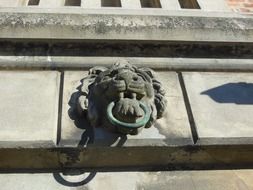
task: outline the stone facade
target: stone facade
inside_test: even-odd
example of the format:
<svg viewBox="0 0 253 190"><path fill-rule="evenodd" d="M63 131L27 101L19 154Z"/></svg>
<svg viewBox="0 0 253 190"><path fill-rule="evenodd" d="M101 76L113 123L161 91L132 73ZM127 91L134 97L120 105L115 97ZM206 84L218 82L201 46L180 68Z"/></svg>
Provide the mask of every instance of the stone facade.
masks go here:
<svg viewBox="0 0 253 190"><path fill-rule="evenodd" d="M225 0L85 0L0 0L0 150L0 177L1 189L105 189L139 189L143 190L154 189L184 189L195 190L199 189L236 190L252 189L253 167L253 121L251 117L253 110L253 18L249 13L232 11ZM77 114L78 96L87 92L84 77L88 75L89 69L96 66L109 68L112 64L123 60L130 62L138 68L152 68L156 74L154 78L162 84L165 92L160 97L157 89L160 85L156 86L156 98L166 100L167 104L163 117L153 122L152 128L144 128L139 134L133 135L117 133L105 129L106 122L99 128L91 126L91 122ZM133 83L133 74L125 76L122 72L117 79L124 80L125 86ZM96 76L104 84L109 81L105 69L104 76ZM136 97L132 92L123 94L125 98ZM249 1L238 1L243 5L251 6ZM116 89L111 87L111 81L108 85L101 85L104 89L110 88ZM96 93L96 104L101 97L100 93ZM147 78L146 74L153 74L148 72L137 77ZM109 102L117 102L118 94ZM111 93L103 93L104 97L111 97ZM119 118L129 123L121 113ZM143 90L138 95L142 98ZM94 110L90 109L91 117ZM118 117L114 110L113 116ZM87 106L86 101L80 101ZM116 79L114 74L109 76Z"/></svg>

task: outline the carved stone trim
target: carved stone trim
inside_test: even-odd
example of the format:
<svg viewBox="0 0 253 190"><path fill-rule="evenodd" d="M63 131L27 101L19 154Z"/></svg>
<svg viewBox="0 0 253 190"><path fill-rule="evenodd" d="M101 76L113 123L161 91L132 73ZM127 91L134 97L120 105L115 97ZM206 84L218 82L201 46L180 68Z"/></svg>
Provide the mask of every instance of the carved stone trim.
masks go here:
<svg viewBox="0 0 253 190"><path fill-rule="evenodd" d="M132 65L127 60L121 60L113 64L110 68L102 67L94 67L89 70L89 75L82 80L82 85L80 89L80 96L77 102L78 113L82 116L87 118L91 125L95 127L103 127L108 129L113 132L117 132L125 134L131 134L133 135L138 134L141 129L151 127L155 120L160 118L163 114L166 106L166 101L164 97L165 93L160 82L156 80L154 71L148 68L138 68Z"/></svg>

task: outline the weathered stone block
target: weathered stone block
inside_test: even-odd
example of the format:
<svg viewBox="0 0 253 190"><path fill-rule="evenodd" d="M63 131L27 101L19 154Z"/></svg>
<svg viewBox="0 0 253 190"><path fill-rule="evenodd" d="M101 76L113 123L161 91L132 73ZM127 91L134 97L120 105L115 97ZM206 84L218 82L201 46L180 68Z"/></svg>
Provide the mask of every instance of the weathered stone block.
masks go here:
<svg viewBox="0 0 253 190"><path fill-rule="evenodd" d="M141 7L140 1L132 0L121 0L122 8L129 9L140 9Z"/></svg>
<svg viewBox="0 0 253 190"><path fill-rule="evenodd" d="M192 143L191 132L185 107L178 79L177 74L172 72L157 72L157 78L162 84L166 91L167 109L164 116L156 122L154 126L148 129L144 129L139 135L133 136L129 135L125 137L118 134L114 134L106 131L105 129L99 128L92 128L85 119L79 118L75 112L75 106L78 93L76 88L81 85L80 80L86 76L87 76L87 72L65 72L64 82L63 105L61 139L60 144L64 146L80 144L85 145L89 143L104 146L116 146L120 144L126 146L146 146L155 145L159 146L168 144L172 145L175 144L179 145Z"/></svg>
<svg viewBox="0 0 253 190"><path fill-rule="evenodd" d="M55 72L17 71L0 71L0 114L0 138L1 144L9 142L17 142L16 146L25 141L46 141L55 142L56 140L58 112L59 84L59 73Z"/></svg>
<svg viewBox="0 0 253 190"><path fill-rule="evenodd" d="M253 78L252 74L242 73L206 73L184 73L183 75L190 102L198 134L201 140L209 140L213 139L212 143L216 143L220 141L224 142L232 140L238 140L242 143L244 138L246 143L253 142L253 122L252 118L253 108Z"/></svg>
<svg viewBox="0 0 253 190"><path fill-rule="evenodd" d="M64 0L53 0L55 1L49 0L40 0L39 5L39 7L47 8L51 8L60 7L64 6Z"/></svg>

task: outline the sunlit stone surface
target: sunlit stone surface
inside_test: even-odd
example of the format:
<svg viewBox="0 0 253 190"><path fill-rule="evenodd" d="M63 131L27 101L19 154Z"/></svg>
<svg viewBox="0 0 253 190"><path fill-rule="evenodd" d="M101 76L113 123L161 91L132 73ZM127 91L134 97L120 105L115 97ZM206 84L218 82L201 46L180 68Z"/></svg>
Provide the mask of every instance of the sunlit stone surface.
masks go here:
<svg viewBox="0 0 253 190"><path fill-rule="evenodd" d="M17 71L19 72L11 71L1 71L0 74L0 121L0 141L10 142L21 141L49 141L56 142L56 136L58 112L59 84L59 72L41 72Z"/></svg>
<svg viewBox="0 0 253 190"><path fill-rule="evenodd" d="M197 130L200 139L217 138L224 138L224 142L230 138L238 138L253 137L253 122L252 118L253 108L253 75L246 73L211 73L201 72L199 73L184 73L183 75L185 82Z"/></svg>

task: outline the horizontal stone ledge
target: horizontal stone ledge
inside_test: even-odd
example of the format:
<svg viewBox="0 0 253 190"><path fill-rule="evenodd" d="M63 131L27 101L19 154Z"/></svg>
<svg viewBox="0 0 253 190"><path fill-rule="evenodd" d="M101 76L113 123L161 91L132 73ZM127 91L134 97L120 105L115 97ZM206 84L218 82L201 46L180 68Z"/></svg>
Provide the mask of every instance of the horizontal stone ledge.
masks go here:
<svg viewBox="0 0 253 190"><path fill-rule="evenodd" d="M154 170L185 169L218 169L225 168L229 169L242 168L253 168L253 162L252 158L253 154L253 145L210 145L208 146L178 146L156 147L138 147L126 148L122 147L106 148L92 148L74 147L64 148L60 147L44 148L8 148L0 149L0 172L11 172L35 170L38 172L53 171L62 171L70 169L82 169L86 171L99 170L103 171L108 170Z"/></svg>
<svg viewBox="0 0 253 190"><path fill-rule="evenodd" d="M156 70L189 71L229 71L248 72L253 71L253 59L220 59L198 58L161 58L127 57L123 57L135 65L141 67L149 67ZM121 59L124 59L121 57L89 57L55 56L0 56L0 69L13 70L25 69L32 70L30 69L41 70L53 70L57 69L62 70L85 70L89 69L94 66L109 66Z"/></svg>
<svg viewBox="0 0 253 190"><path fill-rule="evenodd" d="M88 39L127 40L178 41L191 41L228 42L253 42L253 19L251 16L234 14L202 13L192 17L189 13L181 12L172 14L162 11L142 12L140 15L135 12L120 10L107 9L103 11L97 10L82 11L76 12L70 11L60 12L40 11L36 12L39 8L32 11L27 11L27 9L22 9L18 11L11 12L15 9L5 9L0 11L0 38L31 39Z"/></svg>

